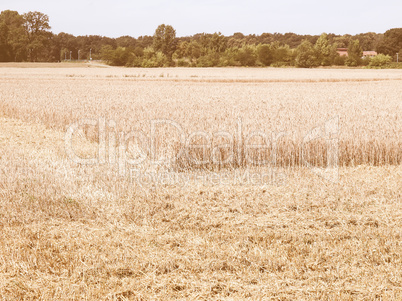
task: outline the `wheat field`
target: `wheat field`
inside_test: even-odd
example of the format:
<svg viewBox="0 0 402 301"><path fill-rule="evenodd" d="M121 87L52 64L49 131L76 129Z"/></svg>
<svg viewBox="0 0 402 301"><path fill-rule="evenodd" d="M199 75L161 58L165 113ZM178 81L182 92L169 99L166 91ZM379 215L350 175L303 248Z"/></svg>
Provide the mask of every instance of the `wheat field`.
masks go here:
<svg viewBox="0 0 402 301"><path fill-rule="evenodd" d="M5 64L0 69L0 300L402 300L402 72L397 70L331 69L215 68L172 68L154 69L102 68L90 64L68 67L28 65L19 68ZM69 144L81 159L97 158L97 163L89 165L76 163L67 152ZM80 127L71 137L71 144L66 143L68 130L79 120L91 120L94 124ZM232 181L245 173L269 175L264 181ZM329 180L316 172L332 164L337 176ZM172 181L155 181L154 175L174 177ZM153 132L152 121L162 122Z"/></svg>

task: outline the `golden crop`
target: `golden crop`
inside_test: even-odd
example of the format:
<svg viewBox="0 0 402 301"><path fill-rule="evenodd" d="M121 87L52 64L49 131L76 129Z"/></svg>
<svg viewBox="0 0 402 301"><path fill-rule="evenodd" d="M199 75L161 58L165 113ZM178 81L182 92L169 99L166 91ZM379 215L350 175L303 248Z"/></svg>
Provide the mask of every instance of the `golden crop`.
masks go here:
<svg viewBox="0 0 402 301"><path fill-rule="evenodd" d="M402 298L402 207L402 84L402 72L397 70L230 68L197 69L73 68L58 68L57 64L38 69L28 64L24 68L2 67L0 74L0 300L101 300L197 299L258 300L397 300ZM188 185L152 183L140 185L131 178L131 168L141 171L199 177L201 171L216 176L248 171L259 172L273 169L285 176L284 181L260 185L195 181ZM72 162L66 153L65 139L68 128L81 119L104 120L106 130L104 138L96 126L85 126L74 132L72 144L80 158L104 158L102 163L88 166ZM339 165L339 177L335 183L316 176L313 167L324 168L330 163ZM150 159L175 156L184 153L177 161L153 163ZM340 121L335 134L324 125L335 118ZM308 140L308 134L318 128L322 138ZM152 132L152 120L169 120L158 127ZM145 159L137 165L125 164L144 155ZM172 123L181 128L185 141L180 140L179 130ZM99 152L99 140L106 148ZM329 153L335 148L336 159Z"/></svg>

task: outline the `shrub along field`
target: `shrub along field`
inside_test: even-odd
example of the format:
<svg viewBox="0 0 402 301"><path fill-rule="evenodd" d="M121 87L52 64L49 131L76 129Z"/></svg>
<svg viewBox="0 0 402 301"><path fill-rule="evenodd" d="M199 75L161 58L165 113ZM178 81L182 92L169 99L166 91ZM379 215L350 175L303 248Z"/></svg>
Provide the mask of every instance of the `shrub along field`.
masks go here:
<svg viewBox="0 0 402 301"><path fill-rule="evenodd" d="M218 69L166 68L162 69L86 68L32 68L0 68L0 255L0 296L4 299L56 299L65 300L78 299L139 300L158 299L290 299L319 300L370 299L395 300L402 298L402 166L402 123L401 116L402 74L399 70L272 69L226 68ZM72 146L80 158L99 158L94 165L77 164L70 158L67 132L71 124L84 119L91 119L95 123L78 128L72 136ZM329 164L338 165L336 177L329 180L317 173L317 168L324 168ZM238 181L248 172L254 175L270 174L268 182ZM184 153L177 161L152 162L153 155L159 159L177 156ZM183 181L155 181L154 175L169 176ZM153 130L151 120L160 120L159 126Z"/></svg>

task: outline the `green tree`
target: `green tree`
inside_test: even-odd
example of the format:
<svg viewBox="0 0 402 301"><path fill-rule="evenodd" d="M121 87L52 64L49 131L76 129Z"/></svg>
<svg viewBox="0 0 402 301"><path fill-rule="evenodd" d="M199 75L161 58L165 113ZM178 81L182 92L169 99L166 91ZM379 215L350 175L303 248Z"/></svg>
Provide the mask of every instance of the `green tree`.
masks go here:
<svg viewBox="0 0 402 301"><path fill-rule="evenodd" d="M110 63L114 60L114 50L112 46L110 45L103 45L100 51L101 59L109 64Z"/></svg>
<svg viewBox="0 0 402 301"><path fill-rule="evenodd" d="M289 46L288 44L283 45L279 42L277 41L270 44L271 49L273 54L273 63L278 66L284 65L288 65L293 59L292 55L292 51Z"/></svg>
<svg viewBox="0 0 402 301"><path fill-rule="evenodd" d="M128 47L135 48L137 45L137 43L136 39L130 36L123 36L116 38L116 43L118 47Z"/></svg>
<svg viewBox="0 0 402 301"><path fill-rule="evenodd" d="M118 47L114 50L110 50L106 52L108 56L109 61L108 59L109 64L113 65L114 66L124 66L129 63L128 62L130 57L130 51L128 48L124 47Z"/></svg>
<svg viewBox="0 0 402 301"><path fill-rule="evenodd" d="M346 65L349 66L358 66L362 64L362 57L363 53L359 40L355 39L357 40L351 40L348 47L348 56L345 62Z"/></svg>
<svg viewBox="0 0 402 301"><path fill-rule="evenodd" d="M175 52L175 56L176 58L180 58L187 57L188 55L188 51L189 43L187 41L183 41L179 43Z"/></svg>
<svg viewBox="0 0 402 301"><path fill-rule="evenodd" d="M342 36L338 36L334 38L334 42L336 43L339 48L347 48L348 45L351 39L351 35L347 34L346 34Z"/></svg>
<svg viewBox="0 0 402 301"><path fill-rule="evenodd" d="M244 45L242 48L240 48L235 58L239 62L241 66L255 66L257 57L256 55L255 46Z"/></svg>
<svg viewBox="0 0 402 301"><path fill-rule="evenodd" d="M225 36L224 36L219 32L220 33L214 33L211 37L210 39L210 43L209 47L215 52L219 52L220 53L225 51L227 47L227 40Z"/></svg>
<svg viewBox="0 0 402 301"><path fill-rule="evenodd" d="M191 57L195 58L199 58L201 56L202 52L202 48L200 44L196 41L190 41L192 42L188 45L189 49L189 52L191 56Z"/></svg>
<svg viewBox="0 0 402 301"><path fill-rule="evenodd" d="M331 65L331 46L329 42L328 35L324 32L319 38L315 44L314 47L316 52L318 63L323 66L326 66Z"/></svg>
<svg viewBox="0 0 402 301"><path fill-rule="evenodd" d="M5 10L0 13L0 61L23 61L26 57L26 38L25 31L23 25L24 21L23 17L19 15L17 11Z"/></svg>
<svg viewBox="0 0 402 301"><path fill-rule="evenodd" d="M355 39L358 39L363 50L374 50L378 48L378 44L380 43L383 38L383 34L378 34L373 32L370 32L366 33L362 33L354 36Z"/></svg>
<svg viewBox="0 0 402 301"><path fill-rule="evenodd" d="M387 54L391 56L393 56L397 53L402 49L402 28L394 28L385 32L383 40L378 44L377 51L380 53Z"/></svg>
<svg viewBox="0 0 402 301"><path fill-rule="evenodd" d="M226 66L235 66L239 64L237 63L236 62L236 57L238 49L229 47L229 48L226 49L224 53L219 56L219 66L225 67Z"/></svg>
<svg viewBox="0 0 402 301"><path fill-rule="evenodd" d="M154 34L153 39L153 48L157 51L161 51L170 61L175 50L176 44L176 32L174 28L170 25L161 24L157 28Z"/></svg>
<svg viewBox="0 0 402 301"><path fill-rule="evenodd" d="M213 67L218 65L219 63L220 55L216 52L210 50L206 55L202 56L197 59L197 66L200 67Z"/></svg>
<svg viewBox="0 0 402 301"><path fill-rule="evenodd" d="M296 52L296 54L295 63L297 67L306 68L318 67L319 63L317 58L317 54L312 43L307 40L305 40L297 47Z"/></svg>
<svg viewBox="0 0 402 301"><path fill-rule="evenodd" d="M165 67L169 66L170 63L166 55L160 51L155 51L154 47L148 47L144 49L144 54L141 65L143 67L149 68L150 67Z"/></svg>
<svg viewBox="0 0 402 301"><path fill-rule="evenodd" d="M27 36L27 46L29 59L32 61L36 61L41 57L40 53L48 44L49 39L51 38L52 34L49 30L51 28L49 24L49 17L41 12L34 11L23 14L25 31Z"/></svg>
<svg viewBox="0 0 402 301"><path fill-rule="evenodd" d="M392 61L392 57L388 55L380 54L376 55L378 56L373 57L370 61L369 66L377 67L381 67L386 65L390 63Z"/></svg>
<svg viewBox="0 0 402 301"><path fill-rule="evenodd" d="M270 66L273 62L274 57L273 52L270 46L271 45L263 44L259 44L257 48L257 56L259 61L265 66Z"/></svg>

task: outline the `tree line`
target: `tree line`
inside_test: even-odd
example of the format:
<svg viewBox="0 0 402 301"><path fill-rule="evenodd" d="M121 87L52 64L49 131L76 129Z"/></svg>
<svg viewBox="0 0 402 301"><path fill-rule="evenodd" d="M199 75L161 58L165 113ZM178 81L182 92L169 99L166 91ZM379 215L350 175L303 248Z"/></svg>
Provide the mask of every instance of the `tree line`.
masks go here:
<svg viewBox="0 0 402 301"><path fill-rule="evenodd" d="M372 32L355 35L337 35L324 33L320 35L300 35L293 33L264 33L260 35L236 33L230 36L225 36L218 32L212 34L206 33L199 33L192 36L177 37L175 29L171 26L163 24L158 26L153 36L141 36L137 38L129 36L122 36L118 38L110 38L98 35L76 36L66 33L53 34L50 30L49 17L41 12L30 12L20 15L17 11L5 10L0 13L0 62L19 62L23 61L40 62L54 62L66 60L105 60L109 65L135 67L152 67L175 66L186 67L243 66L284 66L311 67L337 65L358 66L363 65L380 66L394 61L397 53L402 54L402 28L391 29L382 34ZM363 50L376 50L380 55L375 58L362 58ZM348 57L340 56L336 48L348 48Z"/></svg>

